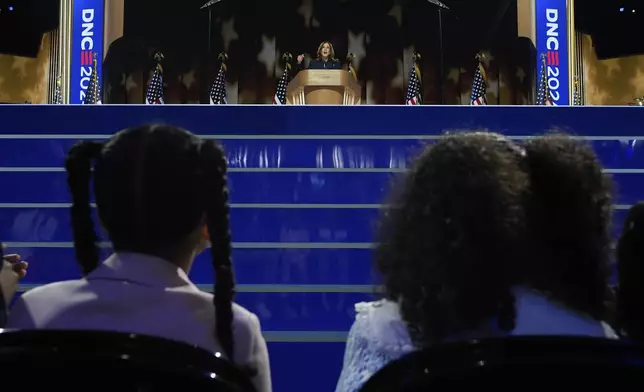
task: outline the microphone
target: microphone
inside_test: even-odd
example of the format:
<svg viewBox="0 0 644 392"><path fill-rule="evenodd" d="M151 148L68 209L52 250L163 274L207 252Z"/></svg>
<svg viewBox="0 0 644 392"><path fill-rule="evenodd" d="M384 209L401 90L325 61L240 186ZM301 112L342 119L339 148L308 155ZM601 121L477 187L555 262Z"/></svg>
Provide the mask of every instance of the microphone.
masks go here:
<svg viewBox="0 0 644 392"><path fill-rule="evenodd" d="M430 3L435 5L440 8L447 10L450 10L450 8L445 4L438 0L426 0Z"/></svg>
<svg viewBox="0 0 644 392"><path fill-rule="evenodd" d="M210 7L215 4L220 2L222 0L211 0L209 1L200 7L200 9L205 9Z"/></svg>

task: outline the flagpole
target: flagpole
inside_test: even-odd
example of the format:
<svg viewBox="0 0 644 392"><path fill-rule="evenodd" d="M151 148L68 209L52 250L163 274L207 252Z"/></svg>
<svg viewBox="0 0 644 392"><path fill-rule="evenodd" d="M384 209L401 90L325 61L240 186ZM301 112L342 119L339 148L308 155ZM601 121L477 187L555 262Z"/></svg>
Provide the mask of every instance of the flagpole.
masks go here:
<svg viewBox="0 0 644 392"><path fill-rule="evenodd" d="M208 55L209 61L212 57L212 6L208 7Z"/></svg>
<svg viewBox="0 0 644 392"><path fill-rule="evenodd" d="M208 44L207 53L207 67L208 79L212 79L211 69L210 65L213 60L212 44L213 22L213 9L214 5L220 2L222 0L210 0L203 4L200 8L200 10L207 9L208 11L208 35L207 46Z"/></svg>
<svg viewBox="0 0 644 392"><path fill-rule="evenodd" d="M442 21L443 23L443 10L450 10L450 8L439 0L426 0L430 3L437 7L438 15L439 41L439 70L440 76L439 80L440 92L440 96L441 104L445 104L445 100L444 87L445 85L444 80L445 68L444 63L443 30Z"/></svg>
<svg viewBox="0 0 644 392"><path fill-rule="evenodd" d="M439 45L440 57L439 61L440 83L439 87L440 89L440 96L441 104L445 104L444 83L444 60L443 37L442 14L442 8L438 6L438 14L439 36Z"/></svg>

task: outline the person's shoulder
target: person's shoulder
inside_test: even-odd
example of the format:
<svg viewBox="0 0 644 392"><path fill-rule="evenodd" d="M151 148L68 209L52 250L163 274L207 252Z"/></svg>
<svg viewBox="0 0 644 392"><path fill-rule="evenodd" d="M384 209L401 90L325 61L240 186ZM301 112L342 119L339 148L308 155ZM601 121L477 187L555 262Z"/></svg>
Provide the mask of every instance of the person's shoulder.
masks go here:
<svg viewBox="0 0 644 392"><path fill-rule="evenodd" d="M249 337L252 335L255 335L261 333L261 328L259 318L252 312L240 305L233 303L233 322L234 328L238 330L240 335L245 335Z"/></svg>
<svg viewBox="0 0 644 392"><path fill-rule="evenodd" d="M59 311L61 307L70 305L73 301L74 295L77 291L88 284L85 280L73 280L53 283L33 288L27 291L17 298L10 310L8 319L7 328L21 328L26 329L39 328L43 319Z"/></svg>
<svg viewBox="0 0 644 392"><path fill-rule="evenodd" d="M363 302L355 304L356 318L353 328L353 333L371 342L384 350L397 352L401 350L405 352L414 349L405 323L401 318L399 305L395 302L387 299L382 300L369 302Z"/></svg>
<svg viewBox="0 0 644 392"><path fill-rule="evenodd" d="M58 298L65 297L71 293L87 285L87 281L83 279L79 279L77 280L73 280L50 283L31 288L26 291L21 295L21 299L28 302L31 301L38 301L43 300L50 301L54 301Z"/></svg>
<svg viewBox="0 0 644 392"><path fill-rule="evenodd" d="M252 312L234 302L232 303L233 317L233 325L236 332L244 336L248 336L257 333L260 329L260 323L258 317ZM213 302L214 297L212 293L206 292L199 290L189 290L183 293L188 295L194 299L196 297L200 306L209 311L205 312L205 317L215 317L215 312L211 311L214 301Z"/></svg>
<svg viewBox="0 0 644 392"><path fill-rule="evenodd" d="M366 302L360 302L355 304L356 320L365 319L371 320L375 317L379 318L394 319L400 319L399 308L398 304L396 302L386 299L381 299L381 300Z"/></svg>

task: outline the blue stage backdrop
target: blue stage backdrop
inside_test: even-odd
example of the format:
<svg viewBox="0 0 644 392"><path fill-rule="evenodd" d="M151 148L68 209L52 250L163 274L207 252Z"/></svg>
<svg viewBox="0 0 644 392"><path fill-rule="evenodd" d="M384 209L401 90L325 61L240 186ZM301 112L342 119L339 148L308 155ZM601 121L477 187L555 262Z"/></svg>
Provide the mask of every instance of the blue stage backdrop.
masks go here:
<svg viewBox="0 0 644 392"><path fill-rule="evenodd" d="M644 145L637 143L644 135L644 110L632 107L380 107L162 106L11 106L0 106L0 116L3 120L0 148L0 239L32 262L25 288L63 279L77 279L81 274L74 261L68 211L69 200L63 166L66 151L78 139L106 139L117 130L133 125L161 121L181 126L205 137L221 139L227 150L230 168L234 262L239 284L238 301L259 315L269 344L275 391L329 392L333 389L340 370L346 334L354 316L353 303L373 298L374 277L370 265L374 223L391 179L405 168L408 161L423 145L439 138L442 133L468 129L488 129L520 140L544 133L547 129L559 129L589 140L619 185L619 196L615 208L616 226L620 225L628 206L644 196ZM192 280L209 290L213 275L207 256L200 256L192 272Z"/></svg>

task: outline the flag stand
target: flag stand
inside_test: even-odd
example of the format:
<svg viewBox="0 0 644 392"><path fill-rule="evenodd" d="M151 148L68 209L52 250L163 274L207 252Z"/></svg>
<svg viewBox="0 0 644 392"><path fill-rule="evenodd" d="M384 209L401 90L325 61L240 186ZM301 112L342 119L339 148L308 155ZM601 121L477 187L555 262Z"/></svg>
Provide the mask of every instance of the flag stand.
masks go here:
<svg viewBox="0 0 644 392"><path fill-rule="evenodd" d="M443 39L442 12L444 10L450 10L450 8L439 0L426 0L437 7L438 15L439 41L439 70L440 78L439 76L440 96L441 104L445 104L445 85L444 78L445 74L444 55Z"/></svg>

